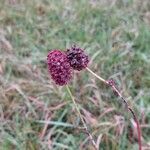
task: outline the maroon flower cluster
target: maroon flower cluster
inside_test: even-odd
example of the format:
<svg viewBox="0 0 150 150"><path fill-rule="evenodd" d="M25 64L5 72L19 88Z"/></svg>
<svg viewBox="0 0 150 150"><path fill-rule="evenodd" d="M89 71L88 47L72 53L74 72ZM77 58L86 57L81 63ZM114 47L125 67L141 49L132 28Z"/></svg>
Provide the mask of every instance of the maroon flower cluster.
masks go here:
<svg viewBox="0 0 150 150"><path fill-rule="evenodd" d="M61 85L59 86L65 85L71 80L72 76L72 69L80 71L86 68L88 64L89 60L87 55L85 54L83 50L75 46L73 46L65 52L61 52L60 50L53 50L48 53L47 59L48 69L52 79L54 80L56 84Z"/></svg>
<svg viewBox="0 0 150 150"><path fill-rule="evenodd" d="M76 70L80 71L86 68L89 62L88 54L87 56L84 52L85 51L80 48L75 46L72 46L71 48L67 50L66 55L67 53L67 57L71 66L74 70Z"/></svg>
<svg viewBox="0 0 150 150"><path fill-rule="evenodd" d="M52 79L54 80L56 84L61 85L59 86L65 85L71 80L72 74L72 69L68 61L66 54L62 52L59 50L53 50L48 53L47 59L48 69Z"/></svg>

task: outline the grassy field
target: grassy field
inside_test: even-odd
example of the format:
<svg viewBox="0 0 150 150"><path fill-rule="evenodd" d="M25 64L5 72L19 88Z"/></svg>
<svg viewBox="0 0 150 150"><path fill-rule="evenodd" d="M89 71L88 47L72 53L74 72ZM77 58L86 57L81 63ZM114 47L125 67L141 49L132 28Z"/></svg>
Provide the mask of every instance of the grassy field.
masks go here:
<svg viewBox="0 0 150 150"><path fill-rule="evenodd" d="M75 44L85 49L90 56L90 60L89 68L99 75L106 79L112 78L115 79L119 88L137 114L141 125L143 150L150 150L150 0L144 0L71 0L0 0L0 150L46 150L50 149L55 150L93 150L93 146L89 140L87 135L82 129L82 124L69 95L65 87L56 86L49 77L46 62L46 57L49 50L56 49L64 50ZM138 150L137 132L134 120L126 108L113 93L109 88L86 71L74 72L74 77L69 86L80 108L90 132L93 136L100 150Z"/></svg>

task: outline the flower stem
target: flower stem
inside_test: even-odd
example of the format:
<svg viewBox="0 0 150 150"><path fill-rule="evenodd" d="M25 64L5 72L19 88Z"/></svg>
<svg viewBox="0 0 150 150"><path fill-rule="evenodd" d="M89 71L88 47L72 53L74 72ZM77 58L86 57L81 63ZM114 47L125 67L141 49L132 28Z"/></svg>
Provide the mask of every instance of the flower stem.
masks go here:
<svg viewBox="0 0 150 150"><path fill-rule="evenodd" d="M74 105L81 120L86 131L86 132L88 135L95 149L96 150L98 150L95 142L93 138L88 129L88 127L87 127L85 122L81 114L78 106L77 103L76 103L74 98L69 87L68 86L67 84L66 86L67 90L72 100Z"/></svg>
<svg viewBox="0 0 150 150"><path fill-rule="evenodd" d="M91 70L87 67L86 69L97 78L102 81L102 82L107 83L107 81L101 77L96 74Z"/></svg>
<svg viewBox="0 0 150 150"><path fill-rule="evenodd" d="M140 124L132 108L131 108L126 100L119 91L116 87L115 82L112 80L106 80L96 74L91 70L87 67L86 69L97 78L103 82L107 85L111 87L115 94L116 95L120 97L123 101L127 107L128 109L131 113L133 117L133 118L135 121L137 127L138 139L139 150L142 150L141 134L141 131Z"/></svg>

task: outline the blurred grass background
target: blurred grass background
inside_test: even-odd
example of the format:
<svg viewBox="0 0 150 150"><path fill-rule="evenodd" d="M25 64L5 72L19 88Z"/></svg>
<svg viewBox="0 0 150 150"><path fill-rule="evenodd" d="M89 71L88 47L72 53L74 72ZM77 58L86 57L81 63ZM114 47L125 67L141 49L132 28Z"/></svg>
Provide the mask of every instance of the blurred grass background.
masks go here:
<svg viewBox="0 0 150 150"><path fill-rule="evenodd" d="M75 43L86 50L90 56L91 62L89 68L90 68L105 79L114 78L123 94L134 109L141 123L143 150L150 150L150 0L79 0L74 1L68 0L0 0L0 150L46 150L50 149L57 150L74 150L78 149L93 150L91 142L87 139L87 135L81 129L77 128L82 126L69 96L65 88L54 85L48 75L46 63L46 57L49 50L54 49L60 49L64 50ZM113 94L111 90L96 79L86 71L79 72L75 72L73 80L69 85L76 100L79 105L90 131L94 137L100 150L138 150L136 127L134 121L124 106Z"/></svg>

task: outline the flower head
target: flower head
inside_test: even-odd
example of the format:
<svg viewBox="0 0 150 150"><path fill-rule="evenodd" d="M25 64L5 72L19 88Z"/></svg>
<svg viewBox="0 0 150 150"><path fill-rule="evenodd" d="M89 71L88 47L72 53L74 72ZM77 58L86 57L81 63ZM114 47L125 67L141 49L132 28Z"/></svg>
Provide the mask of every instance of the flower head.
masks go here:
<svg viewBox="0 0 150 150"><path fill-rule="evenodd" d="M49 72L51 77L55 82L57 84L61 86L65 85L71 80L72 74L72 69L68 61L67 57L65 53L60 51L61 50L53 50L49 52L47 56L47 63Z"/></svg>
<svg viewBox="0 0 150 150"><path fill-rule="evenodd" d="M78 70L78 71L82 70L86 68L89 62L88 54L87 56L84 51L84 50L81 49L81 48L74 46L71 47L71 48L67 50L66 55L67 53L67 57L69 61L70 65L74 70Z"/></svg>

